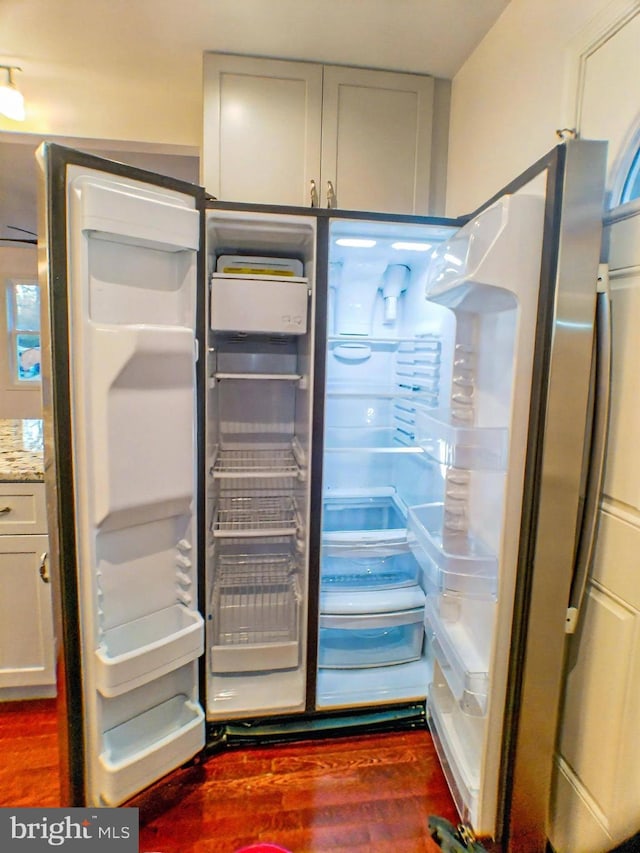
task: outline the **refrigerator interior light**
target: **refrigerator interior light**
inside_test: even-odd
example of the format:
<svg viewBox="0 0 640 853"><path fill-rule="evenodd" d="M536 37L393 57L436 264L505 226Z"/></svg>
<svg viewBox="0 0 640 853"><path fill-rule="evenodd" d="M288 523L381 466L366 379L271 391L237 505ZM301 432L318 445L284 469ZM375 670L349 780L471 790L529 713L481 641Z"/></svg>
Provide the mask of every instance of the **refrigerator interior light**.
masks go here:
<svg viewBox="0 0 640 853"><path fill-rule="evenodd" d="M13 80L12 73L15 70L22 70L14 66L10 66L0 65L0 69L6 70L8 77L7 82L0 86L0 113L8 118L18 121L22 121L25 119L24 98L22 94L17 88Z"/></svg>
<svg viewBox="0 0 640 853"><path fill-rule="evenodd" d="M412 251L425 252L432 248L432 244L429 243L415 242L399 241L392 243L391 248L395 250L401 250Z"/></svg>
<svg viewBox="0 0 640 853"><path fill-rule="evenodd" d="M375 246L377 241L373 239L359 238L349 238L345 237L336 239L336 244L342 246L356 248L371 248Z"/></svg>

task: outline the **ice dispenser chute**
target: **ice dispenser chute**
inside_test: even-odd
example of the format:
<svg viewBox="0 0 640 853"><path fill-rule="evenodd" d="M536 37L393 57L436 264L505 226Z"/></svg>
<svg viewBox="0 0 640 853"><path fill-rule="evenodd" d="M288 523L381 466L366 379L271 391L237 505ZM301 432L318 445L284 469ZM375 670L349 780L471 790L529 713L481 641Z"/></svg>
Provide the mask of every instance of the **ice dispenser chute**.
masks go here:
<svg viewBox="0 0 640 853"><path fill-rule="evenodd" d="M397 318L398 301L402 293L406 291L409 277L409 271L408 267L398 264L394 264L387 267L384 273L382 287L382 292L384 303L384 324L392 324L396 322Z"/></svg>

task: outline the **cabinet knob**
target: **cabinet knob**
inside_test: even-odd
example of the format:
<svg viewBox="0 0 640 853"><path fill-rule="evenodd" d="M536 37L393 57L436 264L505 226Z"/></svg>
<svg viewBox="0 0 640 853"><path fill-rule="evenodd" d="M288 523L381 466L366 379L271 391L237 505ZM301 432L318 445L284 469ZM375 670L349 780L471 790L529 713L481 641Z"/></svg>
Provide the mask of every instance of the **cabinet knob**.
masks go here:
<svg viewBox="0 0 640 853"><path fill-rule="evenodd" d="M318 193L315 180L311 179L310 182L310 206L313 208L319 206L319 200Z"/></svg>
<svg viewBox="0 0 640 853"><path fill-rule="evenodd" d="M43 552L40 558L39 572L41 580L45 583L50 583L50 577L48 573L47 564L48 552Z"/></svg>
<svg viewBox="0 0 640 853"><path fill-rule="evenodd" d="M8 506L7 506L0 508L0 515L7 514L12 511L12 507Z"/></svg>
<svg viewBox="0 0 640 853"><path fill-rule="evenodd" d="M331 181L327 181L327 208L331 209L337 207L337 200L335 191L333 185Z"/></svg>

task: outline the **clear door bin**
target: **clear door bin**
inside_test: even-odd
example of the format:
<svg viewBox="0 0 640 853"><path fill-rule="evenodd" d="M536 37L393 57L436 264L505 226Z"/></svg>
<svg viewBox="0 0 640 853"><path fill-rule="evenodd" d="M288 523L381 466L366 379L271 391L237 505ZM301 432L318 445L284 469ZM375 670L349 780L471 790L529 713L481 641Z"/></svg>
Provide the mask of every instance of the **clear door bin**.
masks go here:
<svg viewBox="0 0 640 853"><path fill-rule="evenodd" d="M147 785L149 780L162 776L198 752L204 744L203 722L204 714L200 706L185 695L177 695L126 721L104 733L104 750L99 757L99 787L102 800L108 805L115 806L127 799Z"/></svg>
<svg viewBox="0 0 640 853"><path fill-rule="evenodd" d="M444 409L431 409L421 406L416 408L416 442L427 454L442 465L471 470L485 470L504 471L507 465L508 443L508 429L500 427L478 427L453 423L450 410Z"/></svg>
<svg viewBox="0 0 640 853"><path fill-rule="evenodd" d="M488 612L481 614L487 618L474 620L464 613L463 601L457 596L428 596L425 611L425 631L427 639L431 641L433 652L454 698L466 714L480 716L486 713L489 682L488 667L488 655L483 654L488 644L487 640L491 635L493 624L492 616L493 602L486 602ZM474 600L470 602L471 607L486 603ZM474 635L483 630L486 636L480 638Z"/></svg>
<svg viewBox="0 0 640 853"><path fill-rule="evenodd" d="M320 615L318 664L322 668L336 668L343 669L380 666L405 663L421 658L424 630L423 622L424 608L420 607L413 610L369 615Z"/></svg>
<svg viewBox="0 0 640 853"><path fill-rule="evenodd" d="M442 592L451 592L474 596L495 596L497 585L497 557L484 543L470 532L443 532L443 503L433 503L410 507L408 515L409 544L428 581Z"/></svg>
<svg viewBox="0 0 640 853"><path fill-rule="evenodd" d="M198 611L192 611L181 605L177 604L106 631L95 654L96 678L97 687L101 694L107 697L113 697L146 683L198 657L203 652L204 634L202 617Z"/></svg>
<svg viewBox="0 0 640 853"><path fill-rule="evenodd" d="M427 705L427 716L430 730L454 800L460 817L473 825L477 823L481 760L484 735L484 718L467 715L454 700L436 665L433 682L429 687Z"/></svg>

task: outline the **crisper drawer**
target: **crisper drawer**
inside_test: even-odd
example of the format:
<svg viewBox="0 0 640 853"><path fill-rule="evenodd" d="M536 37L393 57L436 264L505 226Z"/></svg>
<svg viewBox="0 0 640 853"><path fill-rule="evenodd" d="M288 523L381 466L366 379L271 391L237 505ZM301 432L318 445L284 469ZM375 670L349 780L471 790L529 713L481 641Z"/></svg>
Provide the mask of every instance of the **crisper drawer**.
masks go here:
<svg viewBox="0 0 640 853"><path fill-rule="evenodd" d="M267 276L250 278L213 274L211 281L211 328L217 331L236 331L262 333L276 333L293 335L305 334L307 330L308 284L306 279L277 279Z"/></svg>
<svg viewBox="0 0 640 853"><path fill-rule="evenodd" d="M372 496L364 495L358 496L328 497L323 501L322 522L322 546L357 543L361 544L374 542L380 544L393 540L406 542L406 518L395 495Z"/></svg>
<svg viewBox="0 0 640 853"><path fill-rule="evenodd" d="M409 662L421 658L424 631L423 622L424 609L420 607L412 610L370 615L320 615L318 666L322 668L344 669L382 666Z"/></svg>

